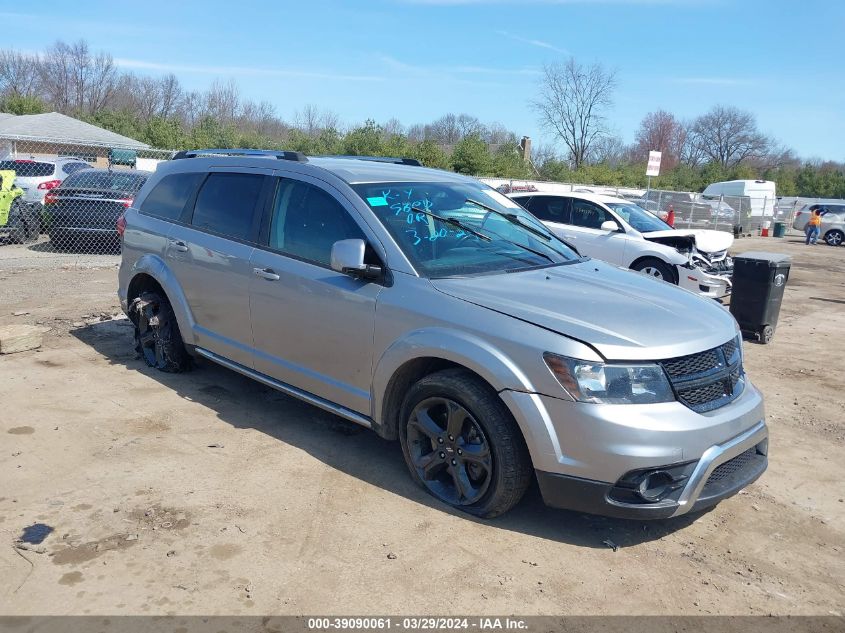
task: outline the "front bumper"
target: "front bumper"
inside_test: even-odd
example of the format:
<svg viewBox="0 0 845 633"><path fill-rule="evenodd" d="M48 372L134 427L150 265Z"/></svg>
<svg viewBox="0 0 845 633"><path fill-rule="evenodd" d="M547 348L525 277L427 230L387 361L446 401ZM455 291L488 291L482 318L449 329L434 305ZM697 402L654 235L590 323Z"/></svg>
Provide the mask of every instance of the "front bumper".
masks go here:
<svg viewBox="0 0 845 633"><path fill-rule="evenodd" d="M730 294L732 289L732 282L730 274L715 274L709 273L698 267L687 268L683 266L678 266L677 269L679 286L703 296L716 299L724 297Z"/></svg>
<svg viewBox="0 0 845 633"><path fill-rule="evenodd" d="M631 490L614 484L541 471L535 471L544 501L549 506L620 518L635 519L663 519L701 511L736 493L759 478L766 469L768 462L768 430L763 420L749 430L723 443L710 447L697 462L674 467L690 473L683 486L669 497L656 502L638 501L620 501L620 492L627 495ZM652 469L659 472L674 465Z"/></svg>

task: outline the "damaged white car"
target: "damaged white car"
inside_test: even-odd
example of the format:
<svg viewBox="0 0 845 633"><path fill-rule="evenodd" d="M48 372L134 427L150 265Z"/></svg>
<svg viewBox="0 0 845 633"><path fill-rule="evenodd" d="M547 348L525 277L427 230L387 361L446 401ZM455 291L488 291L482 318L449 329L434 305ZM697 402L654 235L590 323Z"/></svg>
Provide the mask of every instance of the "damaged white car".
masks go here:
<svg viewBox="0 0 845 633"><path fill-rule="evenodd" d="M727 252L734 239L730 233L703 229L674 229L653 214L625 199L595 194L581 193L522 192L510 194L511 198L527 209L561 238L576 247L581 254L644 273L677 285L706 297L721 298L731 293L732 262Z"/></svg>

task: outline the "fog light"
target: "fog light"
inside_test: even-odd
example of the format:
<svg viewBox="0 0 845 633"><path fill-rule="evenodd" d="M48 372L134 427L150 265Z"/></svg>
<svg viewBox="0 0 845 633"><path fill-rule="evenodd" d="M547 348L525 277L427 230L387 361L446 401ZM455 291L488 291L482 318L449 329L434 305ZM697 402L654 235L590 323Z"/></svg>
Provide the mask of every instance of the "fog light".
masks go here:
<svg viewBox="0 0 845 633"><path fill-rule="evenodd" d="M650 473L641 481L637 489L637 494L644 500L648 502L655 502L659 501L672 491L680 487L681 481L676 480L669 472L662 470Z"/></svg>

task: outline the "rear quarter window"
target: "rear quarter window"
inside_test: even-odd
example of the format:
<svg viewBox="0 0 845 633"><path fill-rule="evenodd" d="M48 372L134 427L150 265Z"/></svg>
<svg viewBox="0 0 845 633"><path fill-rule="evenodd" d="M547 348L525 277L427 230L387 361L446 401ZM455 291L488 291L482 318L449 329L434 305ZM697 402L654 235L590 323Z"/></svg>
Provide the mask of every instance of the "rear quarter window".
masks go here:
<svg viewBox="0 0 845 633"><path fill-rule="evenodd" d="M165 176L157 183L144 200L140 209L142 213L167 220L178 220L188 202L204 176L202 173L179 173Z"/></svg>
<svg viewBox="0 0 845 633"><path fill-rule="evenodd" d="M197 195L190 225L196 228L240 240L248 240L251 236L256 205L265 180L263 175L240 173L212 173L206 179Z"/></svg>

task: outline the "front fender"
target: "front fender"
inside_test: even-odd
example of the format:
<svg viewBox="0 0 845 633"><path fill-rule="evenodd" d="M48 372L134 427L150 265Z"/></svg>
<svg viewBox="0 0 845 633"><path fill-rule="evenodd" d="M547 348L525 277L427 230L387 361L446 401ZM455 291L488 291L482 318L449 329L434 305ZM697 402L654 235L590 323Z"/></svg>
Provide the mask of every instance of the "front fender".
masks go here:
<svg viewBox="0 0 845 633"><path fill-rule="evenodd" d="M682 265L688 263L689 257L681 253L673 247L645 240L645 245L632 254L634 256L629 263L629 267L636 261L647 257L651 257L659 259L671 265Z"/></svg>
<svg viewBox="0 0 845 633"><path fill-rule="evenodd" d="M183 341L188 345L196 345L194 333L195 320L189 305L180 285L171 270L160 256L152 254L145 254L136 261L131 268L129 276L130 280L123 292L127 292L138 275L143 274L149 275L162 287L173 309ZM128 296L120 296L121 303L126 304Z"/></svg>
<svg viewBox="0 0 845 633"><path fill-rule="evenodd" d="M373 381L373 418L386 437L395 437L394 421L389 418L394 408L387 405L390 398L393 403L400 402L404 395L400 393L398 401L393 400L393 377L402 374L402 367L415 359L430 358L443 359L464 367L476 373L496 390L516 420L535 463L555 464L561 456L560 447L552 424L533 383L509 356L488 342L472 334L440 327L417 330L392 344L384 353L376 365Z"/></svg>

